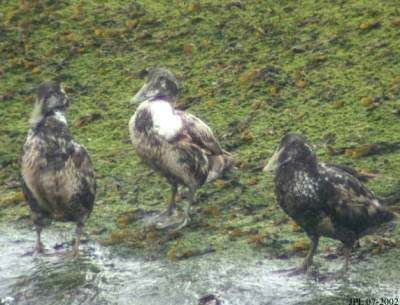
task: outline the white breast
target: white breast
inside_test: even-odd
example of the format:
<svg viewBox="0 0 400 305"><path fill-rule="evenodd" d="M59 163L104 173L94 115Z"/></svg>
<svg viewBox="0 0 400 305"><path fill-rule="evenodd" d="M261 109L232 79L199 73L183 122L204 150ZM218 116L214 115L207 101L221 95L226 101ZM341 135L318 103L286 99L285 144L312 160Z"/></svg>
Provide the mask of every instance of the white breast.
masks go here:
<svg viewBox="0 0 400 305"><path fill-rule="evenodd" d="M176 136L176 135L181 129L183 125L182 121L180 117L174 113L174 109L168 102L159 100L161 101L153 101L148 104L149 109L152 116L153 126L153 130L161 136L169 140Z"/></svg>
<svg viewBox="0 0 400 305"><path fill-rule="evenodd" d="M60 111L56 111L54 115L55 118L60 122L66 125L67 125L67 121L65 115L65 113Z"/></svg>

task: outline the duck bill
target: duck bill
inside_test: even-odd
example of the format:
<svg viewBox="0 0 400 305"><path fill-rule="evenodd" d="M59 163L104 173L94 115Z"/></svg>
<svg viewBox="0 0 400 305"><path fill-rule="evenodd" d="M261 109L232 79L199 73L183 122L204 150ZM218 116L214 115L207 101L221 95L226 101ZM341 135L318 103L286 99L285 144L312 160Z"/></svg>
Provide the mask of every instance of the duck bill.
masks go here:
<svg viewBox="0 0 400 305"><path fill-rule="evenodd" d="M70 105L71 103L71 101L68 95L65 94L64 105L67 109Z"/></svg>
<svg viewBox="0 0 400 305"><path fill-rule="evenodd" d="M158 95L158 90L153 88L152 87L150 84L146 84L142 86L142 87L131 100L130 103L131 105L138 104L147 100Z"/></svg>
<svg viewBox="0 0 400 305"><path fill-rule="evenodd" d="M272 173L272 174L276 172L280 164L279 163L279 158L283 150L283 148L280 149L275 151L275 152L267 164L264 168L263 171L266 172Z"/></svg>
<svg viewBox="0 0 400 305"><path fill-rule="evenodd" d="M63 87L61 87L60 91L63 93L64 97L64 103L63 103L66 108L68 108L70 106L70 102L71 102L69 97L66 93Z"/></svg>

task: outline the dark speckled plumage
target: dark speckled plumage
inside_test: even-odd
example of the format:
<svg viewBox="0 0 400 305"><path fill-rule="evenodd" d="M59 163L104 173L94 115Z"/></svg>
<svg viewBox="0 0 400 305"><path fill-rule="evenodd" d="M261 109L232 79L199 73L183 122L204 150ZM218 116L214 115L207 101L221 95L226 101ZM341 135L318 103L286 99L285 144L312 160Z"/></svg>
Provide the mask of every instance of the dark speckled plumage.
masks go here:
<svg viewBox="0 0 400 305"><path fill-rule="evenodd" d="M21 167L23 182L23 189L30 207L33 220L37 230L38 237L36 251L40 252L42 247L40 240L40 233L43 227L43 218L49 218L61 221L71 221L77 223L77 236L75 248L75 253L78 254L79 240L82 228L93 208L96 187L93 169L90 158L85 148L73 140L68 128L64 112L68 104L68 98L57 82L45 82L39 87L37 99L31 120L31 127L23 147Z"/></svg>
<svg viewBox="0 0 400 305"><path fill-rule="evenodd" d="M380 205L377 197L362 184L351 171L340 166L318 163L316 157L305 138L299 135L289 134L282 139L279 147L265 169L275 172L275 181L277 200L282 209L293 219L298 223L307 234L312 242L311 249L300 271L306 271L312 262L312 258L316 250L319 238L325 236L341 241L344 245L346 250L346 261L345 270L347 268L350 251L354 243L361 237L369 233L383 224L392 221L395 216Z"/></svg>

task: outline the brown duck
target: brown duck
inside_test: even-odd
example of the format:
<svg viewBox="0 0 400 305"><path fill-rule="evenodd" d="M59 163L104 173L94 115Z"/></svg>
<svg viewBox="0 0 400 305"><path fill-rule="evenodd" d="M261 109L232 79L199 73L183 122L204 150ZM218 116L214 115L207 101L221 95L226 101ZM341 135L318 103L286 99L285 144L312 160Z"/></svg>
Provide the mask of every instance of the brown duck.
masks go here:
<svg viewBox="0 0 400 305"><path fill-rule="evenodd" d="M49 81L43 83L39 86L37 99L35 104L30 123L30 127L27 138L23 146L22 159L22 168L23 190L29 204L33 221L36 228L37 238L35 253L43 252L43 246L41 242L41 233L44 226L44 219L48 218L60 221L69 221L77 223L74 255L78 255L82 229L92 210L94 205L96 185L91 161L87 151L83 146L74 141L69 131L65 115L65 111L69 104L68 98L58 82Z"/></svg>
<svg viewBox="0 0 400 305"><path fill-rule="evenodd" d="M134 97L132 102L140 105L130 120L129 125L130 137L138 155L146 164L166 178L171 186L171 198L167 210L157 217L156 225L160 228L175 226L179 229L186 225L189 219L189 212L190 206L194 201L195 191L204 184L219 177L232 166L232 157L222 149L210 128L200 119L186 112L175 109L175 105L178 95L178 82L171 72L162 68L150 70L147 81L141 89ZM184 211L183 220L177 220L176 197L179 185L186 186L189 190L189 204Z"/></svg>

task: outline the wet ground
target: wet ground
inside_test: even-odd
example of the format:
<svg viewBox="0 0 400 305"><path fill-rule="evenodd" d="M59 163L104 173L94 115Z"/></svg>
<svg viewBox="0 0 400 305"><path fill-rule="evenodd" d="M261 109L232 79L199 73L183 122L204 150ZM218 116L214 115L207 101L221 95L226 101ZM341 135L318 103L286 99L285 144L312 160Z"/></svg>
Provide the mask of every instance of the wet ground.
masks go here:
<svg viewBox="0 0 400 305"><path fill-rule="evenodd" d="M264 257L261 252L243 251L217 252L176 262L165 260L147 260L140 254L132 250L105 247L91 241L83 245L81 258L74 260L64 257L64 246L57 250L53 247L72 237L64 231L46 230L44 234L44 240L51 255L33 257L25 254L33 248L35 235L33 231L20 229L0 228L0 304L33 304L48 305L52 304L135 305L196 305L202 296L212 294L218 297L222 304L248 305L285 304L349 304L349 297L400 298L400 251L396 249L383 254L374 256L364 261L353 264L349 279L320 282L305 276L290 277L276 271L298 264L301 259L285 260L271 260ZM320 263L332 269L338 269L343 260L339 259L330 262L317 258Z"/></svg>

